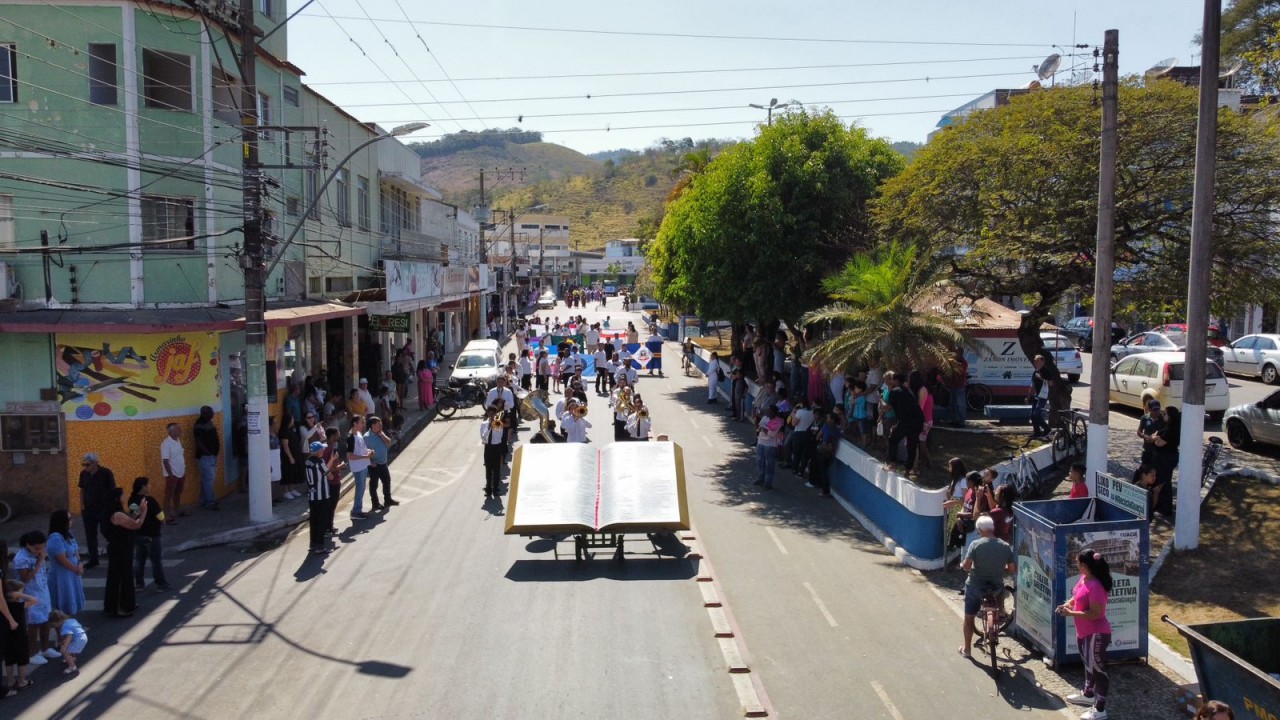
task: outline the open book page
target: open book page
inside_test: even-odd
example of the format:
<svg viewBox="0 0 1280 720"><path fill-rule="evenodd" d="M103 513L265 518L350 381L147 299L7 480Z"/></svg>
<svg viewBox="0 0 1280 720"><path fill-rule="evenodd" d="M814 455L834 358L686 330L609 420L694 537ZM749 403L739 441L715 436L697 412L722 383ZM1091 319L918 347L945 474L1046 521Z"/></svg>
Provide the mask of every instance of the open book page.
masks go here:
<svg viewBox="0 0 1280 720"><path fill-rule="evenodd" d="M599 524L602 529L639 531L663 529L688 529L688 513L685 495L682 450L672 442L617 442L604 447L600 453L600 499Z"/></svg>
<svg viewBox="0 0 1280 720"><path fill-rule="evenodd" d="M598 482L596 447L580 443L526 444L517 450L512 470L506 533L512 533L582 529L595 529Z"/></svg>

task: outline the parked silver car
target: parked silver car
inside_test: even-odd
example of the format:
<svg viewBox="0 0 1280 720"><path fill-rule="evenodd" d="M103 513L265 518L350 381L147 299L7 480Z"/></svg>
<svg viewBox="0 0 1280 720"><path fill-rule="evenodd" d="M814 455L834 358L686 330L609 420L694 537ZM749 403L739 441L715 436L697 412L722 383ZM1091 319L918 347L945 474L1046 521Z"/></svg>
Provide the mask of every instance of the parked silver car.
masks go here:
<svg viewBox="0 0 1280 720"><path fill-rule="evenodd" d="M1225 413L1223 424L1228 441L1234 448L1245 449L1256 443L1264 443L1272 445L1280 445L1280 391L1276 391L1259 402L1230 407Z"/></svg>
<svg viewBox="0 0 1280 720"><path fill-rule="evenodd" d="M1275 384L1280 381L1280 334L1254 334L1242 337L1223 349L1223 369L1227 372L1261 378L1266 384Z"/></svg>
<svg viewBox="0 0 1280 720"><path fill-rule="evenodd" d="M1111 346L1110 357L1113 364L1119 360L1134 354L1156 352L1180 352L1186 350L1186 335L1182 334L1148 331L1134 334ZM1216 363L1221 367L1223 362L1223 350L1206 344L1206 358Z"/></svg>

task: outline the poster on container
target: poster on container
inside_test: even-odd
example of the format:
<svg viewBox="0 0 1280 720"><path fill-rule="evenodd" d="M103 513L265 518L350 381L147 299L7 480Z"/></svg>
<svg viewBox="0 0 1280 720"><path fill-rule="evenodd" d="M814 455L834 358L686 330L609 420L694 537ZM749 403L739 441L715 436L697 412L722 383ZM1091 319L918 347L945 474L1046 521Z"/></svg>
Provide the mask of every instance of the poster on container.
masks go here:
<svg viewBox="0 0 1280 720"><path fill-rule="evenodd" d="M184 332L157 334L56 334L55 367L60 404L69 421L118 420L158 418L197 413L202 405L218 406L220 395L218 337L216 333Z"/></svg>
<svg viewBox="0 0 1280 720"><path fill-rule="evenodd" d="M1042 519L1015 506L1016 523L1015 528L1014 547L1017 563L1017 611L1015 617L1015 627L1038 646L1047 657L1054 656L1054 529Z"/></svg>
<svg viewBox="0 0 1280 720"><path fill-rule="evenodd" d="M1141 550L1141 534L1138 528L1123 529L1067 534L1066 539L1066 575L1065 582L1066 598L1070 597L1080 578L1077 557L1082 550L1093 550L1107 560L1113 582L1107 603L1106 616L1111 625L1112 635L1108 653L1139 652L1143 647L1141 640L1146 634L1147 615L1141 598L1146 593ZM1066 618L1064 657L1071 662L1079 659L1074 618Z"/></svg>

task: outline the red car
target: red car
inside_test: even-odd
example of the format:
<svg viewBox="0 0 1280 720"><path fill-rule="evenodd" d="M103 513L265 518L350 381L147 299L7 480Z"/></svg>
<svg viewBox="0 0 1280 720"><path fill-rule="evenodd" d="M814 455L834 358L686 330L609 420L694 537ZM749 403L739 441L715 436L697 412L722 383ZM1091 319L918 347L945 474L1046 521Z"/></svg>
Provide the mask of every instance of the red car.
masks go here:
<svg viewBox="0 0 1280 720"><path fill-rule="evenodd" d="M1215 323L1208 326L1208 343L1215 347L1224 347L1229 344L1225 335ZM1187 323L1171 323L1152 328L1151 332L1187 334Z"/></svg>

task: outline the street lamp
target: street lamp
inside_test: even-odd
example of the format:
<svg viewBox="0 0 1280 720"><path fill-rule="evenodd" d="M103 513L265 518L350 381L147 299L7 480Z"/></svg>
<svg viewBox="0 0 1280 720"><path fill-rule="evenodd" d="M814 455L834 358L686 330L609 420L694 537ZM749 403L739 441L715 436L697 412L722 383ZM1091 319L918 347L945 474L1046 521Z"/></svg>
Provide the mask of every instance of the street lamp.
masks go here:
<svg viewBox="0 0 1280 720"><path fill-rule="evenodd" d="M283 252L293 241L329 185L349 160L366 147L384 139L404 136L428 127L428 123L414 122L395 127L388 134L372 137L358 145L339 161L301 213L299 222L280 246L272 263L264 269L261 265L253 264L245 269L246 299L246 368L247 402L246 417L248 430L247 447L248 454L249 518L251 523L264 523L272 520L270 481L269 433L266 364L265 300L261 292L253 294L256 300L250 301L249 287L261 288L265 280L283 257Z"/></svg>
<svg viewBox="0 0 1280 720"><path fill-rule="evenodd" d="M765 109L767 112L767 125L771 126L772 113L775 109L779 109L794 106L799 106L802 104L794 99L780 104L776 98L771 98L768 105L754 104L749 104L748 107L759 109Z"/></svg>

